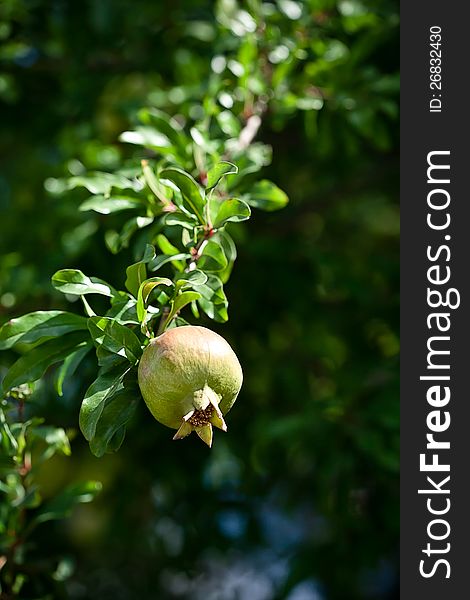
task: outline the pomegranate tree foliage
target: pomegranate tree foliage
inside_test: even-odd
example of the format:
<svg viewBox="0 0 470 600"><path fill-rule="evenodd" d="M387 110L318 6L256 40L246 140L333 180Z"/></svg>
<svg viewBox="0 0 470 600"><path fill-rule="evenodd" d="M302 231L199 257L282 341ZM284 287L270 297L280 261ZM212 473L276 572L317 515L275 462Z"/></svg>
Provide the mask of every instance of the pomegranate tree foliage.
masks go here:
<svg viewBox="0 0 470 600"><path fill-rule="evenodd" d="M195 530L207 530L208 513L216 512L235 475L209 475L211 467L234 464L235 447L251 448L242 488L256 499L266 492L271 472L288 504L305 498L306 480L316 483L314 503L329 532L322 540L303 540L290 576L277 586L279 597L312 573L326 586L327 597L362 598L362 572L375 566L372 554L388 561L394 527L389 504L397 470L396 417L390 385L394 380L397 343L389 310L394 307L393 266L396 212L383 186L393 187L397 79L393 57L397 19L395 3L317 0L296 1L142 2L131 12L127 0L90 4L88 13L80 5L39 2L32 8L25 0L11 0L0 7L3 49L0 55L0 100L5 103L5 126L0 143L16 152L5 151L7 180L0 178L0 191L16 199L4 216L0 243L5 245L0 271L5 322L0 337L6 367L2 369L4 398L0 409L0 578L4 596L44 597L59 590L73 571L68 557L43 557L33 547L41 522L66 517L76 504L90 502L101 487L97 481L78 482L52 496L41 491L40 472L55 455L68 456L77 421L95 456L118 450L133 416L142 428L141 401L135 375L143 345L161 330L189 322L222 328L229 315L227 286L236 257L236 245L246 253L231 291L238 316L232 336L243 339L248 391L243 434L231 432L232 464L225 445L204 474L198 474L205 457L195 462L180 443L171 459L154 422L156 441L144 450L135 426L122 453L136 453L127 470L131 487L151 471L162 487L159 509L171 519L176 505L185 527L185 552L194 559L202 551ZM171 550L156 550L145 523L125 538L173 569ZM209 508L197 514L182 498L209 478L198 500ZM119 594L132 570L149 580L143 556L137 557L120 579ZM290 208L263 221L262 213L284 208L288 199L282 188L289 190ZM114 542L128 557L127 543L114 536ZM153 464L141 455L154 454L155 443L160 450ZM369 496L375 499L373 512L365 510ZM254 214L258 222L237 225ZM53 407L43 414L45 396ZM146 593L134 583L134 596ZM69 429L48 424L66 422ZM118 496L125 482L113 488Z"/></svg>
<svg viewBox="0 0 470 600"><path fill-rule="evenodd" d="M61 269L52 276L52 285L67 296L79 296L83 302L86 318L64 311L37 311L8 321L0 331L0 344L3 349L26 343L35 345L13 364L2 381L5 393L40 379L50 366L60 364L56 378L58 393L91 349L95 348L99 367L96 379L85 393L80 412L80 428L96 457L118 449L124 440L127 422L131 419L140 396L136 380L136 366L149 339L171 327L187 324L185 308L190 306L193 318L199 318L201 311L214 321L228 321L228 301L224 291L236 258L236 246L226 226L250 219L251 206L271 211L286 206L288 196L272 182L264 179L248 185L244 181L244 175L259 171L266 163L267 148L258 143L254 153L249 151L250 143L258 128L260 115L251 115L234 131L236 138L226 135L215 118L218 114L208 100L203 123L194 123L188 133L176 119L156 109L142 109L137 117L143 124L121 135L120 139L141 147L141 165L129 164L113 173L95 172L73 177L63 183L66 190L81 187L93 194L80 204L79 210L102 214L123 213L121 232L109 231L106 238L109 251L116 253L134 241L135 232L141 232L135 243L135 253L140 259L126 268L123 289L116 290L107 282L72 268ZM92 308L94 294L109 298L109 308L99 314ZM211 96L219 91L221 83L212 90Z"/></svg>

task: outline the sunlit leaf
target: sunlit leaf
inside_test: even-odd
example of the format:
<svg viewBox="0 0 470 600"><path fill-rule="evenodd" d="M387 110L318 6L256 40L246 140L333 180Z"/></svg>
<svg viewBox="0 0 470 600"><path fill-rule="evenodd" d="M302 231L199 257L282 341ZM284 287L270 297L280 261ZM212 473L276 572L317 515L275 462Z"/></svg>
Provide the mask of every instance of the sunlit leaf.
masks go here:
<svg viewBox="0 0 470 600"><path fill-rule="evenodd" d="M80 205L79 210L83 212L92 211L105 215L125 210L136 209L141 209L145 206L143 201L136 198L121 196L116 196L106 197L102 195L95 195L86 200Z"/></svg>
<svg viewBox="0 0 470 600"><path fill-rule="evenodd" d="M215 187L223 177L232 174L236 174L238 170L237 166L227 161L222 161L217 163L208 171L207 176L207 183L206 188L211 189Z"/></svg>
<svg viewBox="0 0 470 600"><path fill-rule="evenodd" d="M163 234L158 234L156 238L156 242L162 252L168 255L173 255L179 253L179 249L172 244Z"/></svg>
<svg viewBox="0 0 470 600"><path fill-rule="evenodd" d="M99 419L97 423L94 436L90 441L90 448L93 454L98 457L102 456L107 452L116 450L123 441L125 432L125 426L132 417L138 404L141 400L141 395L138 387L135 381L128 383L124 381L123 387L107 397Z"/></svg>
<svg viewBox="0 0 470 600"><path fill-rule="evenodd" d="M197 301L199 305L209 318L219 322L224 322L228 320L228 312L227 314L228 301L223 289L223 285L219 277L210 274L206 284L200 286L198 289L202 297Z"/></svg>
<svg viewBox="0 0 470 600"><path fill-rule="evenodd" d="M220 271L227 267L228 263L222 248L216 241L209 240L202 250L202 254L198 260L198 267L202 270L212 272Z"/></svg>
<svg viewBox="0 0 470 600"><path fill-rule="evenodd" d="M127 358L133 364L137 363L142 352L139 340L134 332L127 327L120 324L112 318L106 317L92 317L88 319L88 327L96 346L102 346L110 352Z"/></svg>
<svg viewBox="0 0 470 600"><path fill-rule="evenodd" d="M181 192L184 206L191 212L196 215L200 222L204 224L204 214L205 200L197 183L191 175L180 169L176 168L169 168L161 171L160 174L160 178L172 181L178 188Z"/></svg>
<svg viewBox="0 0 470 600"><path fill-rule="evenodd" d="M90 172L89 174L76 176L68 179L67 184L68 189L72 189L78 187L85 187L91 194L98 194L109 195L112 189L112 188L123 189L129 189L138 190L141 186L136 180L132 180L118 173L94 172Z"/></svg>
<svg viewBox="0 0 470 600"><path fill-rule="evenodd" d="M96 430L97 424L105 406L106 399L114 393L120 385L125 375L132 367L122 365L118 365L112 369L100 372L97 378L91 385L86 392L81 406L79 420L80 428L85 438L89 441L94 437Z"/></svg>
<svg viewBox="0 0 470 600"><path fill-rule="evenodd" d="M140 261L126 268L126 273L127 277L125 282L125 286L128 291L136 297L140 286L147 276L146 264L155 258L155 249L151 244L147 244L143 257Z"/></svg>
<svg viewBox="0 0 470 600"><path fill-rule="evenodd" d="M171 311L169 315L168 320L169 321L181 310L188 304L201 298L201 294L198 292L190 291L186 291L177 296L172 305Z"/></svg>
<svg viewBox="0 0 470 600"><path fill-rule="evenodd" d="M52 285L59 291L65 294L77 295L92 294L98 294L110 297L116 294L116 291L108 284L102 280L94 277L91 278L83 274L80 270L72 269L63 269L56 272L52 278Z"/></svg>
<svg viewBox="0 0 470 600"><path fill-rule="evenodd" d="M227 222L240 222L249 219L251 212L251 210L247 203L242 200L234 199L228 199L221 203L218 209L213 225L215 227L220 227Z"/></svg>
<svg viewBox="0 0 470 600"><path fill-rule="evenodd" d="M137 145L152 149L157 151L164 152L172 149L172 145L167 136L157 131L153 127L145 126L140 126L135 128L135 130L123 132L119 137L119 140L126 143Z"/></svg>
<svg viewBox="0 0 470 600"><path fill-rule="evenodd" d="M191 254L187 253L180 253L172 255L165 255L165 254L158 256L151 262L149 266L152 271L156 271L164 265L170 262L174 263L181 260L185 260L191 258Z"/></svg>
<svg viewBox="0 0 470 600"><path fill-rule="evenodd" d="M170 213L164 216L164 221L165 225L171 226L178 225L188 230L192 231L197 224L198 223L196 217L182 213Z"/></svg>
<svg viewBox="0 0 470 600"><path fill-rule="evenodd" d="M178 274L175 278L175 284L178 289L184 289L188 287L199 286L207 282L207 275L199 269L195 269L186 273Z"/></svg>
<svg viewBox="0 0 470 600"><path fill-rule="evenodd" d="M282 190L273 183L267 180L262 180L252 185L250 191L250 192L242 196L243 200L253 207L267 211L273 211L278 210L286 206L288 202L288 197Z"/></svg>
<svg viewBox="0 0 470 600"><path fill-rule="evenodd" d="M184 154L187 142L182 128L178 121L162 111L155 108L143 108L138 112L138 116L141 122L154 128L158 131L165 135L175 148Z"/></svg>
<svg viewBox="0 0 470 600"><path fill-rule="evenodd" d="M220 244L227 259L228 263L227 267L222 271L217 274L223 284L227 282L230 276L235 261L237 256L237 252L235 244L232 238L228 232L224 229L219 229L213 238Z"/></svg>
<svg viewBox="0 0 470 600"><path fill-rule="evenodd" d="M43 375L47 368L54 364L63 360L80 344L86 339L87 335L85 331L80 331L67 334L57 338L52 339L33 349L17 360L11 367L5 376L3 383L3 389L5 392L24 383L36 381Z"/></svg>
<svg viewBox="0 0 470 600"><path fill-rule="evenodd" d="M127 294L123 292L119 292L117 296L112 299L111 308L106 312L105 316L109 317L114 319L123 325L130 324L138 324L139 322L137 317L136 306L137 302L136 299L132 298ZM97 315L89 315L93 317Z"/></svg>
<svg viewBox="0 0 470 600"><path fill-rule="evenodd" d="M140 322L144 322L146 315L146 304L151 293L155 288L161 285L171 287L173 283L170 279L162 277L156 277L148 279L142 283L138 291L137 306L137 315Z"/></svg>
<svg viewBox="0 0 470 600"><path fill-rule="evenodd" d="M42 339L61 336L67 333L78 330L83 330L87 328L85 317L62 311L36 311L10 320L3 325L0 329L0 351L9 348L20 342L23 343L30 343L37 342Z"/></svg>

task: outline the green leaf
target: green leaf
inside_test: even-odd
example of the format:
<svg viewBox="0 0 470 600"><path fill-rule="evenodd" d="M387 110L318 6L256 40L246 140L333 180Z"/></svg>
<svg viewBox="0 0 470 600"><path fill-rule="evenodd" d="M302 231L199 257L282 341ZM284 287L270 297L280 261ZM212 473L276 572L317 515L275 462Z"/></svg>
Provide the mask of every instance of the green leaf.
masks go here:
<svg viewBox="0 0 470 600"><path fill-rule="evenodd" d="M106 453L116 452L120 448L125 438L126 431L126 427L123 426L117 430L107 444Z"/></svg>
<svg viewBox="0 0 470 600"><path fill-rule="evenodd" d="M151 292L157 287L162 285L170 287L174 284L170 279L162 277L156 277L148 279L142 283L138 291L137 302L137 315L140 322L144 322L146 315L146 304Z"/></svg>
<svg viewBox="0 0 470 600"><path fill-rule="evenodd" d="M187 144L185 135L182 133L183 129L176 119L157 109L153 108L143 108L138 113L139 120L145 125L150 125L167 137L174 146L184 153Z"/></svg>
<svg viewBox="0 0 470 600"><path fill-rule="evenodd" d="M156 242L159 247L163 253L169 255L173 255L179 253L179 249L172 244L163 234L158 234L156 238Z"/></svg>
<svg viewBox="0 0 470 600"><path fill-rule="evenodd" d="M171 201L173 194L173 190L162 184L162 183L156 176L153 169L149 164L147 160L142 160L141 165L145 183L153 194L159 201L159 207L157 207L157 212L168 210L175 211L175 207Z"/></svg>
<svg viewBox="0 0 470 600"><path fill-rule="evenodd" d="M92 342L89 340L79 345L75 351L69 354L58 370L56 375L55 388L59 396L63 396L63 384L66 378L71 377L80 363L93 346Z"/></svg>
<svg viewBox="0 0 470 600"><path fill-rule="evenodd" d="M155 195L158 199L163 192L163 187L159 182L155 174L153 168L149 164L147 160L142 160L141 163L144 179L147 185L154 195Z"/></svg>
<svg viewBox="0 0 470 600"><path fill-rule="evenodd" d="M204 271L215 272L220 271L226 268L228 263L222 248L218 243L210 239L204 247L203 246L202 254L198 260L198 268Z"/></svg>
<svg viewBox="0 0 470 600"><path fill-rule="evenodd" d="M96 356L98 361L98 365L104 369L108 370L115 367L119 365L128 365L127 357L119 355L115 353L109 351L103 346L101 345L96 348Z"/></svg>
<svg viewBox="0 0 470 600"><path fill-rule="evenodd" d="M148 263L155 258L156 251L155 250L154 246L150 244L146 244L145 250L140 262L142 262L146 264Z"/></svg>
<svg viewBox="0 0 470 600"><path fill-rule="evenodd" d="M226 257L229 262L234 262L237 257L237 252L235 244L230 234L224 229L222 229L215 234L213 239L219 243L223 250Z"/></svg>
<svg viewBox="0 0 470 600"><path fill-rule="evenodd" d="M197 292L191 291L186 291L177 296L173 303L171 312L168 319L169 320L177 313L188 304L201 298L201 294Z"/></svg>
<svg viewBox="0 0 470 600"><path fill-rule="evenodd" d="M170 213L164 216L164 224L170 226L178 225L188 230L192 231L197 224L197 219L191 215L187 215L183 213Z"/></svg>
<svg viewBox="0 0 470 600"><path fill-rule="evenodd" d="M63 519L69 517L74 507L78 504L91 502L102 489L102 484L97 481L88 481L83 483L73 484L67 487L63 492L56 496L42 507L36 515L30 526L34 526L40 523L52 520Z"/></svg>
<svg viewBox="0 0 470 600"><path fill-rule="evenodd" d="M123 326L113 319L108 317L92 317L88 319L88 327L96 346L102 346L110 352L127 358L132 364L136 364L141 356L142 350L139 340L133 331L127 327Z"/></svg>
<svg viewBox="0 0 470 600"><path fill-rule="evenodd" d="M112 369L100 372L97 378L91 385L86 392L80 409L79 422L80 428L85 438L89 441L94 437L97 425L104 408L106 400L111 394L115 392L120 385L125 375L132 367L122 365L118 365Z"/></svg>
<svg viewBox="0 0 470 600"><path fill-rule="evenodd" d="M208 171L207 176L207 182L206 189L211 189L215 187L223 177L232 174L236 174L238 170L237 166L227 161L222 161L217 163Z"/></svg>
<svg viewBox="0 0 470 600"><path fill-rule="evenodd" d="M207 283L199 287L198 289L202 296L198 301L198 304L208 317L218 322L224 322L228 320L228 312L227 314L228 301L224 292L222 282L219 277L210 274L208 277Z"/></svg>
<svg viewBox="0 0 470 600"><path fill-rule="evenodd" d="M273 183L267 180L261 180L252 186L249 193L242 196L243 200L253 207L268 211L273 211L278 210L286 206L288 202L288 197L282 190Z"/></svg>
<svg viewBox="0 0 470 600"><path fill-rule="evenodd" d="M189 249L197 245L197 239L198 237L197 228L191 231L183 228L181 231L181 242L186 249Z"/></svg>
<svg viewBox="0 0 470 600"><path fill-rule="evenodd" d="M227 222L240 222L249 219L251 214L251 210L247 203L242 200L234 199L225 200L219 207L213 225L215 228L220 227Z"/></svg>
<svg viewBox="0 0 470 600"><path fill-rule="evenodd" d="M61 311L36 311L10 320L0 328L0 350L8 349L18 343L32 343L52 337L58 337L73 331L87 329L86 318L72 313Z"/></svg>
<svg viewBox="0 0 470 600"><path fill-rule="evenodd" d="M126 288L132 295L137 296L138 291L141 284L147 277L146 265L142 261L134 264L127 267L126 272L127 277L125 283Z"/></svg>
<svg viewBox="0 0 470 600"><path fill-rule="evenodd" d="M190 287L203 285L207 280L207 275L203 272L197 269L184 273L178 274L175 280L175 284L177 289L184 289Z"/></svg>
<svg viewBox="0 0 470 600"><path fill-rule="evenodd" d="M166 255L174 256L180 253L180 250L176 247L162 234L158 234L156 238L156 242L162 252ZM184 262L177 260L171 260L173 266L179 271L184 271Z"/></svg>
<svg viewBox="0 0 470 600"><path fill-rule="evenodd" d="M85 333L82 331L67 334L58 338L54 338L31 350L15 362L8 371L3 381L3 389L5 392L24 383L36 381L43 375L47 368L54 364L63 360L80 344L84 341Z"/></svg>
<svg viewBox="0 0 470 600"><path fill-rule="evenodd" d="M157 151L165 153L172 149L172 145L167 136L157 131L152 127L146 126L140 126L131 131L125 131L119 136L119 140L123 142L142 146Z"/></svg>
<svg viewBox="0 0 470 600"><path fill-rule="evenodd" d="M94 293L111 297L115 295L116 291L108 284L102 280L97 278L90 278L82 273L80 270L70 269L64 269L56 272L52 278L52 285L59 291L65 294L77 295L81 295Z"/></svg>
<svg viewBox="0 0 470 600"><path fill-rule="evenodd" d="M187 253L180 253L173 255L163 255L157 256L155 260L149 266L151 271L156 271L160 268L165 264L169 262L173 262L181 260L185 260L191 258L191 254Z"/></svg>
<svg viewBox="0 0 470 600"><path fill-rule="evenodd" d="M103 195L96 195L89 198L82 203L79 208L80 212L93 211L105 215L131 209L140 209L145 206L143 201L136 198L124 196L116 196L106 197Z"/></svg>
<svg viewBox="0 0 470 600"><path fill-rule="evenodd" d="M67 184L68 189L72 189L78 187L85 187L90 193L95 194L109 195L113 187L120 189L132 189L136 191L141 187L139 182L136 180L131 180L124 176L117 173L112 174L104 172L91 172L85 176L81 175L68 179Z"/></svg>
<svg viewBox="0 0 470 600"><path fill-rule="evenodd" d="M226 257L228 261L228 265L224 270L218 273L218 276L223 283L227 282L229 278L235 261L237 256L236 246L231 237L225 229L219 229L215 235L213 239L218 242L221 246Z"/></svg>
<svg viewBox="0 0 470 600"><path fill-rule="evenodd" d="M178 327L190 325L190 323L184 319L179 316L176 316L169 325L168 328ZM192 303L193 307L194 303Z"/></svg>
<svg viewBox="0 0 470 600"><path fill-rule="evenodd" d="M139 324L139 321L137 317L136 307L137 301L124 292L118 292L118 295L111 300L112 307L106 312L105 316L112 318L117 321L122 325L131 324ZM89 316L95 316L94 314Z"/></svg>
<svg viewBox="0 0 470 600"><path fill-rule="evenodd" d="M137 406L141 399L141 395L135 380L130 383L125 381L123 387L112 394L107 398L96 427L95 433L93 437L90 441L90 447L91 451L95 456L99 457L103 456L106 452L117 450L124 438L126 425L133 416ZM117 444L116 435L119 440Z"/></svg>
<svg viewBox="0 0 470 600"><path fill-rule="evenodd" d="M205 200L197 183L191 175L180 169L174 168L168 168L160 171L160 178L170 180L177 186L181 193L183 198L183 205L196 215L200 222L204 224L204 214Z"/></svg>
<svg viewBox="0 0 470 600"><path fill-rule="evenodd" d="M151 244L147 244L142 258L139 262L129 266L126 270L127 277L125 283L126 288L128 289L130 293L137 297L138 291L141 284L147 277L146 264L155 258L155 249Z"/></svg>
<svg viewBox="0 0 470 600"><path fill-rule="evenodd" d="M84 310L87 317L89 317L96 316L96 314L88 302L85 296L81 294L80 298L84 307Z"/></svg>

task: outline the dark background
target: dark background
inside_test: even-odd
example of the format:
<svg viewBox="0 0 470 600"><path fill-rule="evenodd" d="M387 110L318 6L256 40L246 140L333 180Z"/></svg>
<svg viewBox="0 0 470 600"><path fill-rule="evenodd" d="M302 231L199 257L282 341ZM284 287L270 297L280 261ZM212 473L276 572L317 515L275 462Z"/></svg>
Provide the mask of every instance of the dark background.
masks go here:
<svg viewBox="0 0 470 600"><path fill-rule="evenodd" d="M39 556L68 556L74 572L66 587L67 598L81 599L189 598L258 600L383 599L396 597L398 538L399 407L398 400L398 142L397 121L398 17L395 2L319 1L302 3L313 45L320 38L341 51L315 59L317 83L329 91L321 111L269 111L258 137L273 146L273 164L262 173L288 192L291 202L282 213L257 213L237 236L239 256L226 291L230 301L230 321L224 326L209 324L223 334L237 350L246 380L225 435L217 434L212 451L192 439L173 444L169 431L155 423L142 405L119 453L96 460L79 434L73 439L73 457L55 459L42 473L41 486L46 497L72 481L94 478L103 482L104 490L95 502L78 507L70 519L38 528L32 551ZM5 0L0 7L0 209L0 312L2 320L33 310L67 307L49 285L51 274L62 267L77 268L122 286L122 273L130 254L110 255L104 244L105 218L78 213L75 195L55 195L51 178L70 175L77 159L89 169L112 170L125 152L116 141L135 110L156 100L159 91L203 82L217 39L212 1L111 1ZM71 430L77 428L80 396L93 378L94 368L92 357L59 398L45 386L29 410ZM205 35L187 25L195 21L208 24Z"/></svg>

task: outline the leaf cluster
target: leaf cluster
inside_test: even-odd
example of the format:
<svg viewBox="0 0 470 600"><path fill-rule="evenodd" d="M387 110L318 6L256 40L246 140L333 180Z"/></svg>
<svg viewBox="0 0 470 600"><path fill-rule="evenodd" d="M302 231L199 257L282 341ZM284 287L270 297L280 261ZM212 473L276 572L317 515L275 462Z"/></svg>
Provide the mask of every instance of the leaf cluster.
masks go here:
<svg viewBox="0 0 470 600"><path fill-rule="evenodd" d="M85 393L80 411L80 428L96 457L117 450L123 442L127 423L131 419L140 398L136 377L136 367L143 350L150 339L169 328L188 323L183 310L190 306L193 318L200 318L202 313L212 320L224 323L228 318L228 301L223 287L230 277L237 253L229 227L250 219L252 206L270 211L285 207L287 195L269 180L262 180L248 187L242 178L262 166L250 157L241 170L232 162L221 159L229 153L225 137L211 139L193 126L188 133L174 119L159 110L140 110L139 120L145 124L121 135L122 140L140 147L150 157L141 159L138 167L119 169L113 173L95 172L73 177L64 182L65 189L83 188L92 194L79 207L81 211L93 211L102 215L133 213L132 217L126 217L121 232L107 232L106 241L110 251L116 253L130 243L136 230L142 230L136 252L141 248L140 258L125 269L124 289L118 290L102 279L90 276L77 269L61 269L51 277L54 288L68 297L80 297L87 317L64 311L36 311L9 321L0 330L0 350L16 346L24 349L23 355L10 367L3 380L4 393L17 386L38 381L52 365L60 365L56 372L56 390L61 395L64 382L72 376L90 350L95 347L98 365L97 377ZM97 295L109 300L108 310L97 313L90 298ZM191 156L195 166L189 171L181 167L190 164Z"/></svg>

